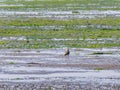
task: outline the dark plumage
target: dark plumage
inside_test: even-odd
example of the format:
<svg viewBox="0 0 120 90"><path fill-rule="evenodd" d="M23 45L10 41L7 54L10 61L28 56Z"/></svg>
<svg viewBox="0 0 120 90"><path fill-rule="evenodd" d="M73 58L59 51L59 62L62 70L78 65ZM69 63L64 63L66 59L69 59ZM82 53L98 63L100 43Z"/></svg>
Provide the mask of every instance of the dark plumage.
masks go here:
<svg viewBox="0 0 120 90"><path fill-rule="evenodd" d="M67 48L64 55L65 56L70 54L69 48Z"/></svg>

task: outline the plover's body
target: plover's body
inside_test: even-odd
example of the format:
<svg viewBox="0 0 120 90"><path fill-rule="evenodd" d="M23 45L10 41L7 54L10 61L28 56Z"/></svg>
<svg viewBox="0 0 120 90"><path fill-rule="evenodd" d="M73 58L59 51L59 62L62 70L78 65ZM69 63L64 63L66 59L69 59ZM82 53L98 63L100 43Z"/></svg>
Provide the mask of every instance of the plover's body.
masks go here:
<svg viewBox="0 0 120 90"><path fill-rule="evenodd" d="M70 54L69 48L67 48L65 54L64 55L66 56Z"/></svg>

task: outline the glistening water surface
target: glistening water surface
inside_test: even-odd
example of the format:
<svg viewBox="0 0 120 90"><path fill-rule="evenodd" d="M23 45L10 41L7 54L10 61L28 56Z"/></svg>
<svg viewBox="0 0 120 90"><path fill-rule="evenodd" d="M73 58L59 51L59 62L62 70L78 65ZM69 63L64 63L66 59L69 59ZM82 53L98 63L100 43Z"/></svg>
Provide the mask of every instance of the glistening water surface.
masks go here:
<svg viewBox="0 0 120 90"><path fill-rule="evenodd" d="M40 83L40 84L44 83L47 88L49 85L54 88L54 85L56 85L56 88L63 88L63 83L74 84L76 84L76 89L78 84L82 87L87 84L90 85L90 88L98 89L110 86L112 88L120 88L116 85L120 85L120 66L119 68L120 62L120 52L119 48L113 48L93 49L89 49L85 48L77 49L76 48L70 49L70 53L71 52L69 56L64 56L64 48L62 49L57 48L55 49L6 49L0 50L0 57L1 61L0 66L0 81L3 85L6 82L11 82L14 88L16 82L20 84L21 85L27 85L24 83L29 82L28 87L30 83L35 85ZM69 86L71 89L73 88L70 84ZM9 83L6 84L9 86ZM36 86L40 87L39 85ZM67 85L64 86L67 87Z"/></svg>

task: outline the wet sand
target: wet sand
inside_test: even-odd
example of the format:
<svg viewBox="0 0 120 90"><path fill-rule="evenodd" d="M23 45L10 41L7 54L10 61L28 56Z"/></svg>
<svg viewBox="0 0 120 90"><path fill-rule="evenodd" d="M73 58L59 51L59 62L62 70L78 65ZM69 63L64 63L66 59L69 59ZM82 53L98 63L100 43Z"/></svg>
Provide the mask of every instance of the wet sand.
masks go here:
<svg viewBox="0 0 120 90"><path fill-rule="evenodd" d="M78 49L74 48L70 49L70 55L68 56L64 56L65 50L64 48L57 48L55 49L26 49L1 49L0 52L0 61L1 59L0 66L0 90L19 90L49 90L97 90L95 89L102 90L119 90L120 88L120 52L119 48L112 48L94 49L90 49L84 48Z"/></svg>

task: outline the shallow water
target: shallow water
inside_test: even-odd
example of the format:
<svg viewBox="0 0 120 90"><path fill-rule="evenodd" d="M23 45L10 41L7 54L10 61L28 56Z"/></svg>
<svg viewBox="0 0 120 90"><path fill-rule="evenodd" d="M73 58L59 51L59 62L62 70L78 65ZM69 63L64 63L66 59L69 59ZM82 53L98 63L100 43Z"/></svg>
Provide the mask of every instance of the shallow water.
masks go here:
<svg viewBox="0 0 120 90"><path fill-rule="evenodd" d="M114 64L119 65L119 56L120 58L119 51L120 53L119 49L101 49L103 50L97 49L80 49L82 50L76 49L71 49L71 53L69 57L65 57L63 54L64 52L63 50L65 49L50 49L48 50L22 50L17 52L17 50L1 50L0 56L1 60L1 65L2 74L4 71L9 73L10 71L12 74L12 71L17 73L21 73L18 71L28 72L28 73L33 71L35 73L34 71L40 71L42 70L47 72L48 71L54 72L59 71L63 72L61 71L68 72L66 71L75 72L79 72L86 70L86 72L89 72L89 70L93 72L94 72L94 68L90 69L89 66L84 67L80 66L85 64L94 65L100 65ZM97 55L93 54L95 52L113 52L110 54ZM29 65L33 65L35 67L30 66L30 68ZM65 68L64 69L64 64L67 67ZM117 59L113 61L114 58L116 58ZM11 63L9 62L13 62L13 64ZM61 68L58 67L60 66ZM28 66L26 66L27 64ZM86 69L87 67L87 71ZM42 68L39 68L40 67ZM55 67L57 68L54 68Z"/></svg>
<svg viewBox="0 0 120 90"><path fill-rule="evenodd" d="M120 82L120 58L120 49L118 48L112 48L94 49L82 48L78 49L74 48L70 49L70 53L71 52L69 56L64 56L64 54L65 48L58 48L54 49L6 49L1 49L0 52L0 61L1 59L0 66L0 79L1 85L7 86L11 87L9 83L10 82L11 82L13 87L14 87L19 84L20 86L23 85L26 87L25 84L29 86L30 82L31 84L39 86L38 84L45 84L45 87L52 86L52 87L55 85L57 89L58 87L63 89L63 82L66 88L67 85L65 84L70 83L69 87L72 88L73 86L77 87L77 85L81 85L80 86L85 88L84 85L90 85L91 88L95 88L95 85L97 89L102 88L106 85L105 87L109 87L113 88L113 86L115 86L114 88L119 88ZM92 53L94 53L95 52L113 52L110 54L106 54L108 53L97 55Z"/></svg>
<svg viewBox="0 0 120 90"><path fill-rule="evenodd" d="M120 17L120 11L118 10L114 11L116 10L105 10L107 11L103 10L105 11L97 10L80 10L76 11L79 13L74 13L71 11L48 11L50 10L44 11L46 10L42 11L44 10L40 11L30 11L32 12L28 11L10 11L4 10L0 11L0 17L4 16L3 17L11 16L16 15L14 16L18 15L17 16L25 15L21 17L39 17L43 18L56 19L64 20L67 19L74 19L89 18L93 18L104 17L109 16Z"/></svg>

